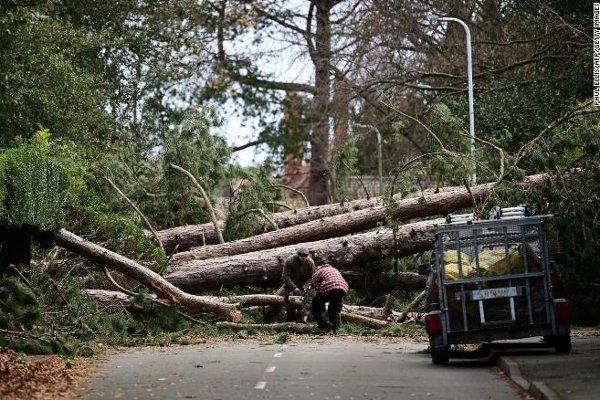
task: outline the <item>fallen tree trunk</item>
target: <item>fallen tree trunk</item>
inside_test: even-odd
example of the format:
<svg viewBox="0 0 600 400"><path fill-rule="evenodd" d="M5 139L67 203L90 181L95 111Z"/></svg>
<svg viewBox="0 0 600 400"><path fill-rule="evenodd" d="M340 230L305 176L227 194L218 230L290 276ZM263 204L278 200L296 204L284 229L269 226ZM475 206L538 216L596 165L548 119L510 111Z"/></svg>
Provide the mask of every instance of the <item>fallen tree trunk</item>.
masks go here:
<svg viewBox="0 0 600 400"><path fill-rule="evenodd" d="M85 292L88 296L94 299L100 303L107 306L117 306L121 307L126 310L132 312L141 312L145 309L142 305L135 302L132 297L124 293L117 291L106 290L98 289L86 289Z"/></svg>
<svg viewBox="0 0 600 400"><path fill-rule="evenodd" d="M374 319L387 320L396 322L400 321L401 313L396 311L391 311L390 315L386 316L383 314L384 308L369 307L363 306L348 305L344 304L343 307L343 311L353 314L360 315Z"/></svg>
<svg viewBox="0 0 600 400"><path fill-rule="evenodd" d="M170 283L153 271L129 259L86 240L62 228L56 235L57 244L66 249L82 256L99 265L108 267L123 273L148 287L160 298L166 299L171 303L199 311L211 313L225 318L234 322L239 322L242 316L240 312L232 310L226 305L204 299L185 292Z"/></svg>
<svg viewBox="0 0 600 400"><path fill-rule="evenodd" d="M172 263L170 271L165 278L174 285L190 293L197 293L239 285L260 286L271 287L281 285L281 275L285 259L296 252L296 246L289 246L281 248L272 249L229 257ZM302 244L312 250L313 257L317 265L328 263L339 269L352 265L378 260L387 254L391 254L394 249L394 240L392 231L387 229L380 232L372 232ZM404 225L397 230L398 255L403 256L423 252L431 249L437 225L444 222L443 218ZM405 290L423 290L427 278L415 274L403 273L392 278ZM389 282L381 282L382 286L390 286Z"/></svg>
<svg viewBox="0 0 600 400"><path fill-rule="evenodd" d="M258 330L266 332L277 333L286 332L300 334L317 334L318 332L317 328L311 325L296 323L285 323L263 324L248 324L225 322L219 322L215 325L220 328L226 328L238 331L241 330Z"/></svg>
<svg viewBox="0 0 600 400"><path fill-rule="evenodd" d="M233 304L240 308L246 308L256 306L281 306L285 305L285 301L283 296L279 295L259 294L254 294L252 295L243 295L227 297L214 297L208 298L214 301L229 304Z"/></svg>
<svg viewBox="0 0 600 400"><path fill-rule="evenodd" d="M348 321L352 322L371 328L379 329L384 328L390 325L391 323L390 321L386 321L379 319L372 318L357 314L354 314L346 312L341 313L342 322Z"/></svg>
<svg viewBox="0 0 600 400"><path fill-rule="evenodd" d="M386 206L380 205L367 209L308 222L303 224L231 242L210 246L196 248L173 256L172 262L179 263L194 260L231 256L294 244L340 236L372 229L389 217L390 213ZM465 188L439 193L417 198L410 198L399 201L391 214L392 219L407 220L453 212L473 205L473 200L480 202L490 193L494 185L490 183L472 187L470 192ZM544 174L529 177L518 185L524 188L539 185L547 179L548 175Z"/></svg>
<svg viewBox="0 0 600 400"><path fill-rule="evenodd" d="M290 227L325 218L385 205L381 196L369 199L363 199L325 205L313 206L290 211L275 213L272 219L279 229ZM185 251L191 248L205 245L211 245L219 243L217 234L212 223L189 225L171 228L156 232L166 252L171 254L177 246L177 251ZM400 201L404 198L412 198L461 189L461 187L444 187L437 190L431 189L426 190L421 193L415 193L405 196L398 194L394 195L394 201ZM272 224L264 219L260 219L258 223L251 233L255 235L264 233L273 229ZM225 221L219 221L220 230L225 231Z"/></svg>
<svg viewBox="0 0 600 400"><path fill-rule="evenodd" d="M374 293L387 292L397 289L401 289L409 291L416 290L423 290L427 277L413 273L407 272L400 272L397 274L390 273L372 272L343 271L344 278L352 288Z"/></svg>
<svg viewBox="0 0 600 400"><path fill-rule="evenodd" d="M285 304L284 296L264 294L257 294L253 295L244 295L227 297L207 296L200 297L207 301L226 304L231 308L247 308L257 306L266 306L273 305L280 306ZM127 309L130 308L132 309L143 310L143 306L135 302L133 297L129 295L119 291L96 289L86 289L85 293L99 302L106 305L117 305Z"/></svg>

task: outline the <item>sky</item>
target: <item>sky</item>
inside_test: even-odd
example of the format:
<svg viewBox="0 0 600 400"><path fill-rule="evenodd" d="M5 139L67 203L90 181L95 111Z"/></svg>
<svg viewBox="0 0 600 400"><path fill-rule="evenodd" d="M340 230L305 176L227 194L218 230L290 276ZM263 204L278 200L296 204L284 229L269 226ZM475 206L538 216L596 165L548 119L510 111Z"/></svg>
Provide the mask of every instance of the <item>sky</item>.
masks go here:
<svg viewBox="0 0 600 400"><path fill-rule="evenodd" d="M242 53L249 54L263 75L271 75L272 80L282 81L311 83L314 69L313 65L308 58L299 53L297 46L291 47L286 39L287 32L280 32L280 29L276 29L276 35L262 40L260 49L253 44L254 34L248 34L233 42L227 42L225 48L226 52L238 54ZM242 145L257 138L259 129L257 125L259 121L255 119L242 118L234 112L233 103L228 103L225 107L219 108L225 121L217 133L226 138L229 145L234 146ZM265 146L254 146L234 154L234 161L243 166L259 165L269 156ZM294 8L300 13L305 12L308 7L306 2L295 0L286 3L286 8ZM283 115L275 115L273 120L279 120Z"/></svg>

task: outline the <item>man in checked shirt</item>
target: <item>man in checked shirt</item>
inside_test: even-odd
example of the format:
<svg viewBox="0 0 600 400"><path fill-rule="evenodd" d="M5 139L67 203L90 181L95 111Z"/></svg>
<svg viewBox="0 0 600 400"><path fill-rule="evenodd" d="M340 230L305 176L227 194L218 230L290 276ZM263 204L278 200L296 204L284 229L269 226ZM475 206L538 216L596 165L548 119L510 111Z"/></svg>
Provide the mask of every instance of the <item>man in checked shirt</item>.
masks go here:
<svg viewBox="0 0 600 400"><path fill-rule="evenodd" d="M348 293L349 286L338 270L327 263L317 268L312 279L312 288L317 292L312 301L311 307L314 319L317 321L319 331L324 334L331 329L335 335L340 323L340 313L342 308L344 296ZM331 327L326 324L323 315L325 311L325 304L329 302L328 310L328 315Z"/></svg>

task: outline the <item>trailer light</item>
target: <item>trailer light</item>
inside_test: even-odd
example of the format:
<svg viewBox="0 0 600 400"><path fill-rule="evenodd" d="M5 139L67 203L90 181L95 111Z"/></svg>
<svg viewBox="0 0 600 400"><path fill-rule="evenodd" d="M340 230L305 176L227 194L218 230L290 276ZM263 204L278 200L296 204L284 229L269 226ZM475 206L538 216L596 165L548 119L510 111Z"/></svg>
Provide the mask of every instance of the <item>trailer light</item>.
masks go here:
<svg viewBox="0 0 600 400"><path fill-rule="evenodd" d="M558 322L564 323L566 322L570 322L571 318L571 305L570 301L562 299L559 299L555 300L556 307L557 317Z"/></svg>
<svg viewBox="0 0 600 400"><path fill-rule="evenodd" d="M441 333L441 328L439 312L435 313L430 313L425 315L425 318L426 330L429 335L435 335Z"/></svg>

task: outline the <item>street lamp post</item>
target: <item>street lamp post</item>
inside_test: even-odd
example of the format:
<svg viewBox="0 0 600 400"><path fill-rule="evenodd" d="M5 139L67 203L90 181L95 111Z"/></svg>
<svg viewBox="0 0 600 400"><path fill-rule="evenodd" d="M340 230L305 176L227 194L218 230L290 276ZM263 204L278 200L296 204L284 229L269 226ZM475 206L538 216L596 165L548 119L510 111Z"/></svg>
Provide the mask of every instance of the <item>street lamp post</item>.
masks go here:
<svg viewBox="0 0 600 400"><path fill-rule="evenodd" d="M366 124L354 123L355 126L363 128L367 128L371 129L376 133L377 143L378 144L377 149L378 169L379 191L379 195L382 196L383 194L383 177L382 144L382 139L381 134L378 128L374 125Z"/></svg>
<svg viewBox="0 0 600 400"><path fill-rule="evenodd" d="M469 118L469 131L471 138L471 144L470 153L473 164L473 173L471 181L474 186L476 183L476 173L475 150L474 116L473 93L472 70L472 64L471 37L470 30L466 23L458 18L450 17L439 17L431 16L430 20L435 23L436 21L449 22L457 22L462 26L465 32L466 36L467 66L468 88Z"/></svg>

